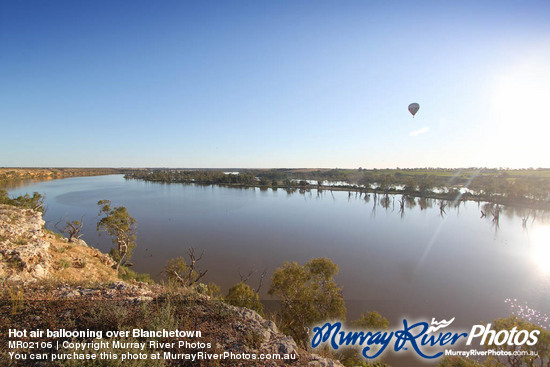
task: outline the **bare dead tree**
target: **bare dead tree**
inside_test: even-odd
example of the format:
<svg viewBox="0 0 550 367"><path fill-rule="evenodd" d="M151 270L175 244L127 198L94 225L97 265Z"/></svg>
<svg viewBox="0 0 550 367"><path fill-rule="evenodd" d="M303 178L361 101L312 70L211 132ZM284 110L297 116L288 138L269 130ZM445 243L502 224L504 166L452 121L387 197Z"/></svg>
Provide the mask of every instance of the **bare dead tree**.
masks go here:
<svg viewBox="0 0 550 367"><path fill-rule="evenodd" d="M205 276L208 270L201 271L197 269L197 262L201 260L204 253L204 249L199 256L196 256L194 247L190 247L188 250L189 263L188 265L183 257L178 257L170 260L163 271L169 279L177 280L183 286L187 287L196 284L201 278Z"/></svg>
<svg viewBox="0 0 550 367"><path fill-rule="evenodd" d="M251 275L255 272L254 270L250 270L248 274L245 276L242 275L239 269L238 271L240 278L240 282L245 283L247 282Z"/></svg>
<svg viewBox="0 0 550 367"><path fill-rule="evenodd" d="M265 268L261 275L259 280L259 284L256 290L256 293L260 293L259 292L262 286L263 280L265 276L267 273L267 268Z"/></svg>
<svg viewBox="0 0 550 367"><path fill-rule="evenodd" d="M65 226L61 228L57 226L62 222L63 218L59 218L61 219L53 226L62 233L68 235L68 242L73 242L73 239L78 239L82 236L83 220L84 216L82 216L80 221L73 221L65 220Z"/></svg>
<svg viewBox="0 0 550 367"><path fill-rule="evenodd" d="M200 271L195 272L196 263L201 260L203 256L205 251L203 250L198 258L195 257L195 251L194 247L191 246L188 250L188 255L190 259L190 263L188 272L187 277L188 281L190 282L189 285L196 283L206 274L208 270Z"/></svg>
<svg viewBox="0 0 550 367"><path fill-rule="evenodd" d="M169 276L172 275L176 277L182 284L182 285L186 286L187 285L185 280L180 276L176 270L170 270L172 271L167 271L167 272Z"/></svg>
<svg viewBox="0 0 550 367"><path fill-rule="evenodd" d="M247 283L250 278L256 271L257 270L251 269L247 275L245 275L241 274L240 270L238 270L239 275L241 284L242 283ZM262 273L261 273L258 286L255 292L259 293L263 283L263 279L264 279L267 273L267 269L266 267Z"/></svg>

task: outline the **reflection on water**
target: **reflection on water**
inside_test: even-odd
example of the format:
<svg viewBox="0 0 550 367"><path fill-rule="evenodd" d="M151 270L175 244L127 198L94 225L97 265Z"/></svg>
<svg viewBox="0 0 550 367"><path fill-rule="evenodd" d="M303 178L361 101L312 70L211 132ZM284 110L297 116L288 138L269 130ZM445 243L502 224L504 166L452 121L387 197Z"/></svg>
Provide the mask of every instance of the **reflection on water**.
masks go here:
<svg viewBox="0 0 550 367"><path fill-rule="evenodd" d="M37 183L42 183L42 182L54 180L54 178L49 177L45 177L42 179L34 179L16 180L12 180L4 181L0 182L0 188L4 189L9 191L14 189L21 188L28 186L30 186ZM32 192L26 191L24 192L29 194Z"/></svg>
<svg viewBox="0 0 550 367"><path fill-rule="evenodd" d="M255 289L264 268L268 270L263 284L268 284L273 270L287 261L305 262L316 257L330 257L339 267L338 283L342 285L349 312L348 318L353 319L366 310L377 310L396 325L402 317L450 319L455 316L457 325L469 325L510 315L504 299L518 299L545 313L550 313L550 277L541 259L549 259L548 245L550 220L548 212L498 206L487 203L452 201L407 196L310 189L285 189L231 188L207 185L164 184L122 179L121 175L71 178L37 183L9 190L13 196L35 191L46 194L47 211L45 217L50 228L61 218L78 221L84 214L84 241L106 252L112 244L106 236L98 237L96 230L97 200L108 199L115 205L124 205L138 221L138 244L132 260L136 271L148 272L155 277L159 276L168 259L184 255L190 246L205 253L200 268L209 269L204 281L218 283L225 292L243 276L254 270L248 281ZM261 298L269 298L266 293L269 287L264 285Z"/></svg>
<svg viewBox="0 0 550 367"><path fill-rule="evenodd" d="M550 226L545 225L543 226L537 226L529 233L531 249L533 260L538 266L542 273L550 275Z"/></svg>

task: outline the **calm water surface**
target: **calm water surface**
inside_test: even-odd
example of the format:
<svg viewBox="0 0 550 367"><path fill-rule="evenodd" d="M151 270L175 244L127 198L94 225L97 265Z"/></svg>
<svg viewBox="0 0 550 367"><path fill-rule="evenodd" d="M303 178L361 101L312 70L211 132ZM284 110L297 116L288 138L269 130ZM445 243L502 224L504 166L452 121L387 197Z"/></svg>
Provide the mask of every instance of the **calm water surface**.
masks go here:
<svg viewBox="0 0 550 367"><path fill-rule="evenodd" d="M389 319L392 324L399 324L404 315L412 319L457 318L456 325L470 326L481 321L488 322L496 318L510 316L511 310L505 299L516 299L518 303L526 303L542 313L550 313L550 222L548 212L530 212L525 228L521 223L529 210L502 208L498 226L491 216L479 218L484 203L466 202L457 207L448 204L441 213L439 201L428 200L420 207L417 200L400 214L398 201L401 195L389 197L387 209L371 195L367 199L345 192L315 191L289 194L283 190L236 189L213 186L150 183L125 179L120 175L73 178L35 183L10 189L11 196L37 191L46 195L47 210L45 218L50 229L62 216L78 221L84 214L85 228L84 241L106 252L112 245L105 235L99 237L96 230L98 199L110 199L115 206L124 205L138 221L138 244L132 260L136 271L149 273L158 278L168 259L185 255L190 245L205 253L199 267L209 270L205 280L219 284L224 291L240 280L239 271L244 274L257 270L248 282L255 288L263 269L268 271L261 298L267 298L268 280L274 270L286 261L304 262L317 257L330 257L341 269L336 281L342 285L349 310L347 319L353 319L364 310L377 310Z"/></svg>

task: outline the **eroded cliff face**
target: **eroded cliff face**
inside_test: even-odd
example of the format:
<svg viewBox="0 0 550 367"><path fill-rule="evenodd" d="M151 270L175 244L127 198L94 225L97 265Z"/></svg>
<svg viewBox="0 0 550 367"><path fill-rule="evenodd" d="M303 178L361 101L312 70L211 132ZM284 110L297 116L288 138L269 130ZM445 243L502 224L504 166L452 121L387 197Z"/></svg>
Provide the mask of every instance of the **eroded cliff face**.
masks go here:
<svg viewBox="0 0 550 367"><path fill-rule="evenodd" d="M118 173L122 173L126 170L121 169L107 168L0 168L0 181L11 182L22 180L34 179L45 180L68 177L89 176L114 174Z"/></svg>
<svg viewBox="0 0 550 367"><path fill-rule="evenodd" d="M168 289L161 285L136 282L124 282L117 279L111 257L87 246L84 241L79 240L69 243L67 239L43 229L44 222L40 212L0 204L0 276L3 298L9 302L0 303L0 315L11 315L7 317L0 317L0 330L4 331L9 328L27 329L54 328L85 329L98 327L89 323L90 314L94 315L95 322L105 325L112 321L112 314L121 315L136 314L137 322L147 324L147 317L155 318L168 310L170 322L193 323L189 327L202 331L211 342L213 348L209 352L225 352L253 354L277 354L294 356L293 360L247 361L227 365L252 366L343 366L338 362L312 354L298 347L292 338L281 333L273 321L267 320L254 311L244 308L231 306L188 289ZM0 351L0 361L7 360L6 354ZM120 327L125 321L121 318L114 323ZM180 349L173 352L197 352L193 349L185 351ZM8 332L0 332L0 339L4 339ZM13 296L15 288L18 295Z"/></svg>
<svg viewBox="0 0 550 367"><path fill-rule="evenodd" d="M109 256L100 252L99 250L88 247L84 241L79 240L69 243L67 239L43 229L44 221L41 213L30 209L23 209L7 205L0 205L0 279L10 282L30 282L42 279L54 279L77 282L81 280L94 281L112 281L116 279L116 272L112 269L113 261Z"/></svg>
<svg viewBox="0 0 550 367"><path fill-rule="evenodd" d="M52 256L49 254L50 244L46 239L42 227L44 224L41 213L28 209L19 209L15 207L6 205L0 205L0 277L10 281L29 281L48 277L50 273Z"/></svg>

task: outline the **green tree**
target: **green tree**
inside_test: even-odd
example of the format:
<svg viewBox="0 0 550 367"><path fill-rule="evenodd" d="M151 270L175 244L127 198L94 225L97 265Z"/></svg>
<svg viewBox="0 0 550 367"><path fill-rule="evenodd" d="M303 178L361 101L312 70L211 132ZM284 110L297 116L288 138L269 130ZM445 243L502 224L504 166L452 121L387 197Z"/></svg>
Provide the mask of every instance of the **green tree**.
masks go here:
<svg viewBox="0 0 550 367"><path fill-rule="evenodd" d="M328 319L345 319L346 310L341 288L336 283L333 278L338 272L338 266L329 259L325 258L310 259L304 266L294 262L285 262L283 266L275 270L271 282L269 294L279 297L281 301L281 329L290 335L305 347L308 335L309 328L315 324Z"/></svg>
<svg viewBox="0 0 550 367"><path fill-rule="evenodd" d="M97 203L100 207L99 216L103 216L97 224L97 229L99 232L104 231L112 237L112 243L117 246L112 248L110 252L111 257L115 260L117 273L121 264L124 266L131 257L132 252L136 245L136 226L137 222L134 218L130 216L125 207L116 207L112 208L110 200L101 200Z"/></svg>
<svg viewBox="0 0 550 367"><path fill-rule="evenodd" d="M201 283L197 284L195 288L198 293L207 295L210 297L214 298L218 298L221 294L221 287L216 284L212 282L211 282L207 284Z"/></svg>
<svg viewBox="0 0 550 367"><path fill-rule="evenodd" d="M14 198L10 198L6 190L4 189L0 189L0 204L4 204L11 205L26 209L32 209L40 212L44 212L44 196L35 191L32 196L28 194Z"/></svg>
<svg viewBox="0 0 550 367"><path fill-rule="evenodd" d="M359 319L352 322L352 325L358 328L368 330L383 330L387 329L389 325L389 321L384 317L375 311L368 311L363 313Z"/></svg>
<svg viewBox="0 0 550 367"><path fill-rule="evenodd" d="M243 282L239 282L234 286L230 288L227 295L224 300L228 303L234 306L241 307L245 307L255 311L259 314L263 316L263 306L259 299L259 295L247 284Z"/></svg>
<svg viewBox="0 0 550 367"><path fill-rule="evenodd" d="M387 365L379 361L367 361L361 354L357 348L345 348L340 352L336 353L336 357L346 366L355 367L385 367ZM362 313L360 318L351 322L351 325L356 328L362 330L383 330L387 329L389 325L389 321L384 317L375 311L369 311Z"/></svg>
<svg viewBox="0 0 550 367"><path fill-rule="evenodd" d="M538 341L535 345L531 346L524 344L520 346L504 344L499 346L493 343L488 343L486 348L491 349L502 350L514 352L520 351L530 351L536 353L537 357L525 355L497 356L495 358L498 362L505 366L523 367L524 366L550 366L550 332L539 326L514 316L494 320L492 324L492 329L498 333L501 330L511 330L515 327L519 330L526 330L530 332L537 329L540 333L538 335Z"/></svg>

